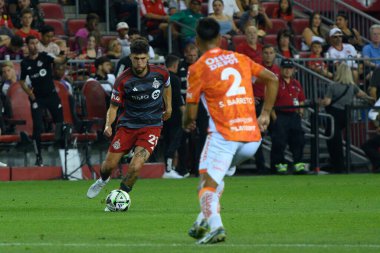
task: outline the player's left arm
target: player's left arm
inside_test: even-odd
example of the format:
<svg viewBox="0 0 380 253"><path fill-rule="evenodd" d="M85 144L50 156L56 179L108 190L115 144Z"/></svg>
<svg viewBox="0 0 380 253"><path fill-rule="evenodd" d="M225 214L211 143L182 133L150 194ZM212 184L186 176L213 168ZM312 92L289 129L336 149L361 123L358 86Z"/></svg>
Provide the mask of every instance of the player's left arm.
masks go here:
<svg viewBox="0 0 380 253"><path fill-rule="evenodd" d="M168 120L171 116L172 112L172 90L171 85L169 85L164 88L163 98L165 106L165 110L163 115L163 119L164 121Z"/></svg>

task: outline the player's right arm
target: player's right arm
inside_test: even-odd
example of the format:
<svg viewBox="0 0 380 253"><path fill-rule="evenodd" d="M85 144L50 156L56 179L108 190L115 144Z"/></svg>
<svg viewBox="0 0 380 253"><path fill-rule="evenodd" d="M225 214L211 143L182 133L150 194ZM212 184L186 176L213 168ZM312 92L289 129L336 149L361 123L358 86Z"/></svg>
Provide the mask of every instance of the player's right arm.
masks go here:
<svg viewBox="0 0 380 253"><path fill-rule="evenodd" d="M22 88L25 92L30 98L33 102L35 99L35 97L32 89L27 85L25 81L27 76L26 72L26 68L25 63L24 65L22 61L21 66L21 74L19 82Z"/></svg>
<svg viewBox="0 0 380 253"><path fill-rule="evenodd" d="M19 82L22 88L25 92L30 98L33 102L35 100L35 96L33 92L33 91L34 90L29 87L28 86L25 81L26 80L20 80Z"/></svg>
<svg viewBox="0 0 380 253"><path fill-rule="evenodd" d="M270 121L270 115L273 107L276 100L278 90L279 82L277 76L272 72L266 69L264 69L259 73L258 78L258 82L263 83L266 85L266 89L262 111L258 119L258 123L261 131L265 131L269 125Z"/></svg>
<svg viewBox="0 0 380 253"><path fill-rule="evenodd" d="M104 135L108 137L111 137L112 135L112 124L115 120L117 115L117 111L119 107L118 106L114 104L110 104L110 106L107 112L106 118L106 122L104 131Z"/></svg>

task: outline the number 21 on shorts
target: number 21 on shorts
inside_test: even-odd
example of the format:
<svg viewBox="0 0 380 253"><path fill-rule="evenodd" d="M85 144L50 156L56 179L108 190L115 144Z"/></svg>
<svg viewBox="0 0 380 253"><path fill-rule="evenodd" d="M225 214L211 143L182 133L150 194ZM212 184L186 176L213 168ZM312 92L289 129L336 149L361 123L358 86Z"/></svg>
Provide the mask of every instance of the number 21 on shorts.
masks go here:
<svg viewBox="0 0 380 253"><path fill-rule="evenodd" d="M159 137L154 135L155 134L150 134L149 137L148 142L153 145L149 148L151 148L153 151L158 142Z"/></svg>

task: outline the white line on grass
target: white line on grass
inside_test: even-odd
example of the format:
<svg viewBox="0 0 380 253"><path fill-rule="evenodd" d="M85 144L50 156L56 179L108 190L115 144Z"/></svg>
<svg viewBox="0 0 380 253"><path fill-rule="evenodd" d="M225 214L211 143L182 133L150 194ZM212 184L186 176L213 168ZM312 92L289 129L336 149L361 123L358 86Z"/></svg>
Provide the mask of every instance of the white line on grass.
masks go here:
<svg viewBox="0 0 380 253"><path fill-rule="evenodd" d="M191 243L187 244L179 244L173 243L175 244L136 243L129 244L127 243L106 243L102 244L70 243L28 243L0 243L0 247L23 247L27 246L32 247L54 247L58 246L63 247L105 247L109 248L128 247L135 247L139 248L146 247L193 247L197 245ZM215 244L214 246L220 247L239 248L249 248L253 247L260 248L380 248L380 244L238 244L224 243L222 244Z"/></svg>

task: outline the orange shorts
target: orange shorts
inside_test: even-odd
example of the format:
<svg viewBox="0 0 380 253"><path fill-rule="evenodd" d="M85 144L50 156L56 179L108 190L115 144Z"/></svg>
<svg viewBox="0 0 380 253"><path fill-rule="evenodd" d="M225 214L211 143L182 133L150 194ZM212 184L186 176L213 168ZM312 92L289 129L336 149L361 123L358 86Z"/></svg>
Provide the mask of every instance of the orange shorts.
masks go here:
<svg viewBox="0 0 380 253"><path fill-rule="evenodd" d="M133 129L122 127L120 127L117 131L112 141L108 151L114 153L126 153L130 151L134 146L139 146L144 148L152 154L160 136L162 127L146 127L138 129Z"/></svg>

